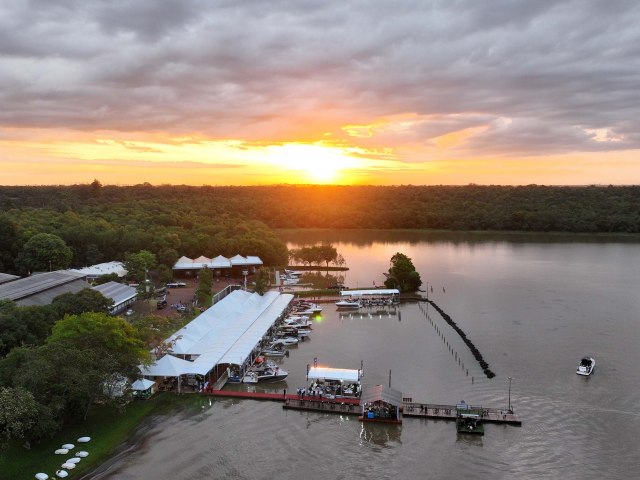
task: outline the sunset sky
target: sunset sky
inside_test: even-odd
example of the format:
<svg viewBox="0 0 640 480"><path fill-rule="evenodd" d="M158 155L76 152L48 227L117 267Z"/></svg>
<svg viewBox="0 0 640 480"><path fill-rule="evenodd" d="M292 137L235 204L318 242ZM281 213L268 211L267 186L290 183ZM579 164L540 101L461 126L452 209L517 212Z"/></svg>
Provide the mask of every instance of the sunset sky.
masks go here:
<svg viewBox="0 0 640 480"><path fill-rule="evenodd" d="M385 184L546 184L551 185L640 184L640 2L634 1L462 0L384 1L219 1L157 0L113 1L36 0L0 2L0 185L88 183L98 178L103 184L176 184L243 185L288 183Z"/></svg>

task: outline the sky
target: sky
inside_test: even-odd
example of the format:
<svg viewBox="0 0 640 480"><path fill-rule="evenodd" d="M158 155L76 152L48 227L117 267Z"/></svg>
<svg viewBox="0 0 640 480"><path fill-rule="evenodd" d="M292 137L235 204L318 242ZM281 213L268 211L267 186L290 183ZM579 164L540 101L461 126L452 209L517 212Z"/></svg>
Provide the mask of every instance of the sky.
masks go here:
<svg viewBox="0 0 640 480"><path fill-rule="evenodd" d="M88 184L95 179L106 185L150 184L236 185L316 183L389 185L542 184L549 185L640 184L640 2L620 0L500 0L342 1L112 0L0 1L0 185Z"/></svg>

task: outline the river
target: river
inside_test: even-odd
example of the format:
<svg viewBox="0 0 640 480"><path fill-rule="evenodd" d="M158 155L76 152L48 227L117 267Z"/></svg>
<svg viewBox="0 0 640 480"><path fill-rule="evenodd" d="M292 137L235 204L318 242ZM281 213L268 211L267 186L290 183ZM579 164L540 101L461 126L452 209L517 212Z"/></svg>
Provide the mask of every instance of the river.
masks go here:
<svg viewBox="0 0 640 480"><path fill-rule="evenodd" d="M512 235L428 234L416 232L304 232L285 236L291 248L318 240L331 241L350 267L344 279L348 287L366 288L382 284L392 255L400 251L411 258L423 280L423 289L467 333L497 376L488 380L463 342L430 306L427 312L456 353L454 357L418 305L410 302L397 308L341 315L328 303L309 340L294 348L281 365L290 373L286 383L269 387L291 392L305 384L305 369L316 357L320 365L348 368L364 367L364 385L388 384L418 402L454 404L462 400L487 407L506 408L510 402L523 423L522 427L486 425L484 438L458 436L451 422L405 418L402 426L363 425L354 417L283 410L281 404L246 400L201 400L201 408L178 411L159 420L136 439L131 449L85 478L102 479L170 478L175 479L350 479L369 478L578 479L637 478L640 425L640 354L637 345L640 338L640 242L613 238ZM592 377L577 376L574 369L585 353L595 357L598 364Z"/></svg>

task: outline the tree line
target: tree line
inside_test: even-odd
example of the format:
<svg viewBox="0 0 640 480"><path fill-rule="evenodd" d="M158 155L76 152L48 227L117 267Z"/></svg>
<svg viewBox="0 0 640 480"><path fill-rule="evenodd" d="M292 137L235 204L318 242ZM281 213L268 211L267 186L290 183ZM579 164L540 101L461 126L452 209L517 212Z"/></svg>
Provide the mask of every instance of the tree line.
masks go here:
<svg viewBox="0 0 640 480"><path fill-rule="evenodd" d="M153 245L160 261L178 246L188 255L200 255L207 241L225 246L234 240L221 238L220 234L236 234L257 228L256 223L272 228L395 229L419 229L610 233L640 233L640 186L478 186L303 186L284 185L241 187L231 186L211 187L137 185L128 187L103 186L97 181L90 185L27 187L0 187L0 210L11 213L10 217L35 232L43 222L58 230L65 241L73 234L79 234L78 240L69 244L75 255L94 256L98 253L109 256L109 249L135 251ZM96 231L73 228L79 218ZM16 210L35 214L32 220L23 218ZM249 235L248 242L258 242L263 238L259 235ZM132 237L117 242L118 234ZM56 213L52 216L36 214L43 211ZM134 244L123 248L122 241ZM194 235L185 235L185 230Z"/></svg>

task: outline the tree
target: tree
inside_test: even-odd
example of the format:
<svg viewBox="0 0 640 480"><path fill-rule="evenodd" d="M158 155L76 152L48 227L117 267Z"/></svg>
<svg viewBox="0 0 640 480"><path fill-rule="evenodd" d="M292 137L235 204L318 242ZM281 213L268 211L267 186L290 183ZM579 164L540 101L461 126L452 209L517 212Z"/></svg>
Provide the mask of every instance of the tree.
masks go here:
<svg viewBox="0 0 640 480"><path fill-rule="evenodd" d="M110 274L106 274L102 275L95 279L93 283L95 286L105 284L112 281L118 282L120 277L119 277L117 273L108 273Z"/></svg>
<svg viewBox="0 0 640 480"><path fill-rule="evenodd" d="M16 248L18 236L16 224L5 214L0 214L0 272L6 273L15 271L15 264Z"/></svg>
<svg viewBox="0 0 640 480"><path fill-rule="evenodd" d="M98 312L109 313L109 308L113 306L113 300L104 296L99 292L90 288L86 288L76 293L67 292L54 298L52 302L52 307L56 312L59 319L68 314L73 315L78 315L87 312Z"/></svg>
<svg viewBox="0 0 640 480"><path fill-rule="evenodd" d="M213 273L209 268L205 267L206 268L201 269L198 276L199 280L198 288L195 293L198 305L205 306L209 306L211 303L212 295Z"/></svg>
<svg viewBox="0 0 640 480"><path fill-rule="evenodd" d="M149 298L153 295L153 291L148 280L148 274L149 270L154 269L157 265L156 257L153 253L147 250L142 250L137 253L130 253L125 256L124 266L128 273L128 277L132 279L139 284L138 289L138 296L144 298Z"/></svg>
<svg viewBox="0 0 640 480"><path fill-rule="evenodd" d="M401 253L395 253L391 259L391 267L386 275L385 286L388 288L397 288L402 292L412 292L418 290L422 283L419 273L416 270L410 258Z"/></svg>
<svg viewBox="0 0 640 480"><path fill-rule="evenodd" d="M49 271L69 268L73 255L71 250L65 243L63 239L54 234L41 233L33 236L26 242L19 256L19 262L24 272Z"/></svg>
<svg viewBox="0 0 640 480"><path fill-rule="evenodd" d="M263 267L263 268L258 269L255 282L255 292L263 296L270 284L271 273L269 269Z"/></svg>
<svg viewBox="0 0 640 480"><path fill-rule="evenodd" d="M125 260L123 264L128 273L128 277L138 283L143 283L147 278L148 271L156 267L157 263L155 255L151 252L147 250L142 250L137 253L130 253L125 256Z"/></svg>
<svg viewBox="0 0 640 480"><path fill-rule="evenodd" d="M335 247L329 244L323 244L316 247L318 251L318 256L325 262L327 267L329 266L329 263L336 262L338 257L338 253Z"/></svg>
<svg viewBox="0 0 640 480"><path fill-rule="evenodd" d="M0 387L0 431L2 436L0 439L0 445L17 440L23 440L32 429L39 422L39 414L41 409L31 393L22 387L10 388Z"/></svg>

